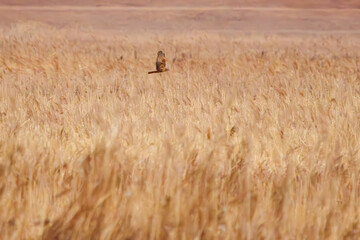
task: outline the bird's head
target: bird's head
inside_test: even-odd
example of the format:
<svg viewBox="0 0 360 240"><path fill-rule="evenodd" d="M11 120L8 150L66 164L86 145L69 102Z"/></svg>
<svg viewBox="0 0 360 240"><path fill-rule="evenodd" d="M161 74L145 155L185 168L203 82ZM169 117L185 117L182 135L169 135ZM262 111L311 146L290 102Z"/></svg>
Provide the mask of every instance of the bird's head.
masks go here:
<svg viewBox="0 0 360 240"><path fill-rule="evenodd" d="M158 54L156 55L160 56L164 56L165 58L165 54L161 51L158 51Z"/></svg>

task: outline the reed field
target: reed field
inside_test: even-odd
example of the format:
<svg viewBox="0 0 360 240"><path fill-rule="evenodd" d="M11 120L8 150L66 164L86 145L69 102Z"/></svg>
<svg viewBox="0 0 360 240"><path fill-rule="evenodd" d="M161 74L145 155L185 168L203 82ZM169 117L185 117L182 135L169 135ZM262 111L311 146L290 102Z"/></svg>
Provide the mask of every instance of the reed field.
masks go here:
<svg viewBox="0 0 360 240"><path fill-rule="evenodd" d="M57 27L36 23L20 23L0 29L0 239L360 239L360 37L351 35L259 34L208 32L106 32L81 26ZM147 75L154 69L157 50L165 51L169 72Z"/></svg>

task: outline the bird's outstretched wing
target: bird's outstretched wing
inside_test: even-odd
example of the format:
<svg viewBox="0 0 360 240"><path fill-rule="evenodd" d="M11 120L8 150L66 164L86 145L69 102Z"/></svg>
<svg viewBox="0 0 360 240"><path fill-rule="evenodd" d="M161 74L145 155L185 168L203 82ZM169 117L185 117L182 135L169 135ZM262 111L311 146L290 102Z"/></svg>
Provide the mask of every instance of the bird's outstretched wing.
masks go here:
<svg viewBox="0 0 360 240"><path fill-rule="evenodd" d="M152 71L148 72L148 74L159 73L165 72L170 70L166 68L165 70L161 71Z"/></svg>

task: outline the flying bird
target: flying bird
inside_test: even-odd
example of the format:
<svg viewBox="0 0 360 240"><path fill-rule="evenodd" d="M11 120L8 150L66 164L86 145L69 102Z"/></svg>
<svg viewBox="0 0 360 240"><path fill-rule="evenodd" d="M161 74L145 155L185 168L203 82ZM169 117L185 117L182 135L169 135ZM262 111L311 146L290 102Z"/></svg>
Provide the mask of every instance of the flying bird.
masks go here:
<svg viewBox="0 0 360 240"><path fill-rule="evenodd" d="M164 72L169 70L170 69L166 68L166 62L165 53L161 52L163 51L158 51L157 55L156 64L156 71L147 72L149 73L147 74L158 73Z"/></svg>

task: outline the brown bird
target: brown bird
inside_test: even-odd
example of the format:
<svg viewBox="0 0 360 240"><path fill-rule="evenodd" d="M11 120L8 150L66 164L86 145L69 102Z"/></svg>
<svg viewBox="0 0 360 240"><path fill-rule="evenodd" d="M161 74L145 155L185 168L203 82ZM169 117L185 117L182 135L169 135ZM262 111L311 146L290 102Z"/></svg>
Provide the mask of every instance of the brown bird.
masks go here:
<svg viewBox="0 0 360 240"><path fill-rule="evenodd" d="M149 73L147 74L158 73L164 72L169 70L170 69L166 68L166 62L165 53L161 52L163 51L158 51L157 55L156 64L156 71L147 72Z"/></svg>

